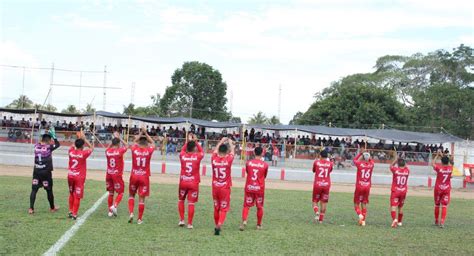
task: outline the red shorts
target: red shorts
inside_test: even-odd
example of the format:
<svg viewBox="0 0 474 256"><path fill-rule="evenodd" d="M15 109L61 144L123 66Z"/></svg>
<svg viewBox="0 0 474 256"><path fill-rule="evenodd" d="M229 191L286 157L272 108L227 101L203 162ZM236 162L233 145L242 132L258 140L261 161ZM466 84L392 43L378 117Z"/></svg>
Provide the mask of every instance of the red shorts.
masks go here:
<svg viewBox="0 0 474 256"><path fill-rule="evenodd" d="M184 201L187 197L188 203L193 203L198 202L199 192L199 183L191 182L182 182L179 184L179 188L178 199Z"/></svg>
<svg viewBox="0 0 474 256"><path fill-rule="evenodd" d="M393 207L403 207L405 200L407 192L406 190L404 191L393 191L391 192L390 201L390 205Z"/></svg>
<svg viewBox="0 0 474 256"><path fill-rule="evenodd" d="M258 207L256 208L260 208L264 206L264 193L257 193L245 192L244 195L244 201L243 206L246 207L252 207L255 205Z"/></svg>
<svg viewBox="0 0 474 256"><path fill-rule="evenodd" d="M214 188L213 186L212 192L214 203L214 208L226 212L230 210L230 199L231 189L229 188Z"/></svg>
<svg viewBox="0 0 474 256"><path fill-rule="evenodd" d="M114 192L114 191L119 194L124 192L124 183L122 175L116 175L106 174L106 190L110 192Z"/></svg>
<svg viewBox="0 0 474 256"><path fill-rule="evenodd" d="M130 178L129 187L129 191L130 195L134 196L137 192L138 190L138 195L141 197L145 197L149 196L150 191L149 182L149 176L145 176L131 175Z"/></svg>
<svg viewBox="0 0 474 256"><path fill-rule="evenodd" d="M313 185L313 202L317 203L317 202L321 201L322 202L327 203L329 199L329 196L330 186L319 186L315 185L314 187Z"/></svg>
<svg viewBox="0 0 474 256"><path fill-rule="evenodd" d="M369 203L370 186L357 186L355 191L354 194L354 203L362 203L366 204Z"/></svg>
<svg viewBox="0 0 474 256"><path fill-rule="evenodd" d="M83 198L84 190L85 178L76 176L68 176L68 180L69 192L77 197L82 199Z"/></svg>
<svg viewBox="0 0 474 256"><path fill-rule="evenodd" d="M449 189L445 190L435 189L434 192L434 197L435 205L448 205L450 201L450 194L451 190Z"/></svg>

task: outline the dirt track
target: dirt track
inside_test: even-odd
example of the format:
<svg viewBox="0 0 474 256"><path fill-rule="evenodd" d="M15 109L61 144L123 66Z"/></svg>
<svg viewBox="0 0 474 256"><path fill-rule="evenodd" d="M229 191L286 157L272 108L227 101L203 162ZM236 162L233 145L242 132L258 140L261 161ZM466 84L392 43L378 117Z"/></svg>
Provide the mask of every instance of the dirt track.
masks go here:
<svg viewBox="0 0 474 256"><path fill-rule="evenodd" d="M274 189L289 190L312 191L312 182L296 181L267 180L266 184L266 188ZM0 176L12 176L31 177L33 168L29 167L0 165ZM151 183L166 184L178 184L178 179L177 175L163 174L152 174L151 179ZM463 189L453 189L451 193L451 198L474 199L474 191ZM433 197L433 192L431 189L418 187L410 187L408 193L410 196L422 196ZM332 184L331 189L332 192L344 192L353 193L354 189L354 184ZM382 195L390 195L390 187L388 186L372 185L371 194ZM104 171L88 170L87 179L90 180L104 181ZM53 173L54 178L64 179L67 178L67 171L64 169L56 169ZM243 187L245 180L241 178L233 178L233 187ZM201 185L207 186L211 185L211 177L201 177ZM129 177L129 173L125 173L123 178L127 181Z"/></svg>

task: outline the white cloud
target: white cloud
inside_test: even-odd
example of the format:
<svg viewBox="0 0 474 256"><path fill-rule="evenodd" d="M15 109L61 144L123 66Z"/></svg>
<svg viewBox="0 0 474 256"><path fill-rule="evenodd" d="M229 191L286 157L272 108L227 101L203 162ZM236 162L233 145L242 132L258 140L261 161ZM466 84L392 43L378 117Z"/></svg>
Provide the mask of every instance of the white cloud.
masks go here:
<svg viewBox="0 0 474 256"><path fill-rule="evenodd" d="M113 22L109 20L94 20L75 14L65 14L67 15L57 16L59 15L52 16L52 20L58 23L64 23L68 25L70 25L74 27L83 29L102 30L115 30L119 28L119 26Z"/></svg>

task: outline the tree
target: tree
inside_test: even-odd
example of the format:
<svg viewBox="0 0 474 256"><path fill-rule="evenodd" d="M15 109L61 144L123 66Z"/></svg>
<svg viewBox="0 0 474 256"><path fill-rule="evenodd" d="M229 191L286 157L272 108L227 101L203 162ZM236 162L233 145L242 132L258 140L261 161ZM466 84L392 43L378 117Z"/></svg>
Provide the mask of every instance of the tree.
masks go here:
<svg viewBox="0 0 474 256"><path fill-rule="evenodd" d="M94 109L91 103L89 103L85 106L87 107L81 111L84 113L94 113L96 111L95 107Z"/></svg>
<svg viewBox="0 0 474 256"><path fill-rule="evenodd" d="M328 88L324 89L322 93L315 96L316 100L304 114L297 120L297 124L327 124L332 123L340 126L359 127L372 127L372 124L405 124L407 116L404 106L398 101L394 90L389 88L384 88L376 84L378 77L368 74L356 74L345 77L339 81L334 83Z"/></svg>
<svg viewBox="0 0 474 256"><path fill-rule="evenodd" d="M79 114L79 110L73 105L68 105L67 108L62 110L61 112L67 114Z"/></svg>
<svg viewBox="0 0 474 256"><path fill-rule="evenodd" d="M292 125L293 125L297 124L301 122L300 119L302 118L303 114L301 111L299 111L293 116L292 120L290 120L289 124Z"/></svg>
<svg viewBox="0 0 474 256"><path fill-rule="evenodd" d="M348 75L315 95L315 101L304 114L297 113L290 124L326 124L331 123L341 126L346 126L362 128L379 126L374 124L384 124L421 131L440 132L432 127L443 127L446 131L465 138L474 138L474 132L474 94L474 57L472 48L462 44L451 51L439 50L425 54L417 53L410 56L388 55L377 58L374 73Z"/></svg>
<svg viewBox="0 0 474 256"><path fill-rule="evenodd" d="M32 100L31 100L25 95L20 95L18 99L13 100L10 104L6 105L6 108L21 109L25 109L32 108L34 104Z"/></svg>
<svg viewBox="0 0 474 256"><path fill-rule="evenodd" d="M231 123L242 123L241 118L239 117L232 117L230 120Z"/></svg>
<svg viewBox="0 0 474 256"><path fill-rule="evenodd" d="M56 112L57 110L58 109L54 106L50 104L47 104L47 105L41 108L41 109L52 112Z"/></svg>
<svg viewBox="0 0 474 256"><path fill-rule="evenodd" d="M474 138L474 88L472 87L466 87L462 88L450 83L432 85L424 92L418 95L414 98L415 104L410 110L412 115L418 120L416 124L420 126L442 127L449 132L465 138Z"/></svg>
<svg viewBox="0 0 474 256"><path fill-rule="evenodd" d="M248 123L252 125L255 124L267 124L268 122L268 118L262 113L264 112L259 111L258 113L253 115L248 121Z"/></svg>
<svg viewBox="0 0 474 256"><path fill-rule="evenodd" d="M221 73L208 64L194 61L184 63L181 68L175 71L171 78L172 85L167 87L164 95L160 102L160 106L163 114L169 116L183 116L185 115L208 120L228 120L230 116L226 108L226 104L227 100L226 96L227 86L225 82L223 82Z"/></svg>
<svg viewBox="0 0 474 256"><path fill-rule="evenodd" d="M281 123L278 117L277 116L273 116L271 117L267 120L267 122L268 124L273 125L280 125Z"/></svg>

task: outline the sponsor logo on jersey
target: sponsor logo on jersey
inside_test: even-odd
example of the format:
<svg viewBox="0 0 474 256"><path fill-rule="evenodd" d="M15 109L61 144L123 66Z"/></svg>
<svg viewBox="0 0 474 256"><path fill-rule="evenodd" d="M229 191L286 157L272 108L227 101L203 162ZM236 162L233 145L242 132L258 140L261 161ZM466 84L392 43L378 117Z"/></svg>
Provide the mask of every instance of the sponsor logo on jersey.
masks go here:
<svg viewBox="0 0 474 256"><path fill-rule="evenodd" d="M136 150L138 149L134 150L133 153L137 156L148 156L151 154L147 151Z"/></svg>
<svg viewBox="0 0 474 256"><path fill-rule="evenodd" d="M194 155L190 157L187 157L183 155L181 158L183 161L197 161L198 159L198 157Z"/></svg>
<svg viewBox="0 0 474 256"><path fill-rule="evenodd" d="M107 173L113 175L117 174L120 172L118 170L112 169L107 169Z"/></svg>
<svg viewBox="0 0 474 256"><path fill-rule="evenodd" d="M70 152L69 155L71 158L83 158L83 154L82 153L78 154L74 154L73 152Z"/></svg>
<svg viewBox="0 0 474 256"><path fill-rule="evenodd" d="M141 169L135 170L135 169L131 172L133 172L133 174L142 176L146 175L146 171L144 170L139 170Z"/></svg>
<svg viewBox="0 0 474 256"><path fill-rule="evenodd" d="M363 181L359 181L359 185L364 186L369 186L370 184L370 182Z"/></svg>
<svg viewBox="0 0 474 256"><path fill-rule="evenodd" d="M325 181L318 181L317 184L322 187L329 186L329 182Z"/></svg>
<svg viewBox="0 0 474 256"><path fill-rule="evenodd" d="M229 166L229 162L227 160L221 161L212 160L212 165L217 166Z"/></svg>
<svg viewBox="0 0 474 256"><path fill-rule="evenodd" d="M187 182L191 182L195 180L195 177L193 176L189 176L189 177L185 175L181 175L181 180Z"/></svg>
<svg viewBox="0 0 474 256"><path fill-rule="evenodd" d="M247 164L251 167L259 168L263 168L265 167L264 164L260 163L256 162L258 163L255 163L251 161Z"/></svg>
<svg viewBox="0 0 474 256"><path fill-rule="evenodd" d="M261 189L262 188L258 185L248 185L247 188L248 190L253 191L260 191Z"/></svg>
<svg viewBox="0 0 474 256"><path fill-rule="evenodd" d="M223 182L213 181L213 185L215 185L217 187L222 187L226 185L228 183L225 181Z"/></svg>
<svg viewBox="0 0 474 256"><path fill-rule="evenodd" d="M117 151L106 151L106 156L112 157L113 156L121 156L120 151L116 150Z"/></svg>

